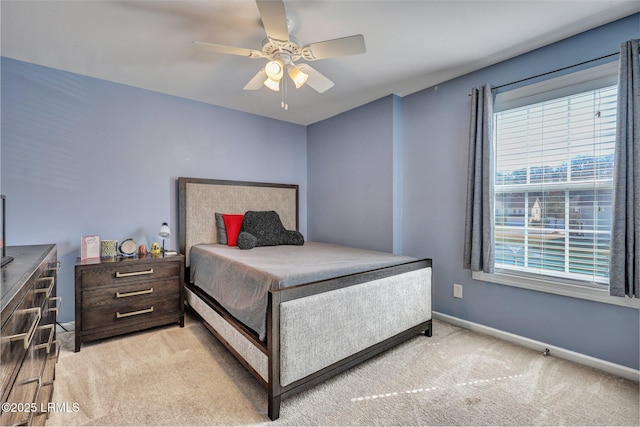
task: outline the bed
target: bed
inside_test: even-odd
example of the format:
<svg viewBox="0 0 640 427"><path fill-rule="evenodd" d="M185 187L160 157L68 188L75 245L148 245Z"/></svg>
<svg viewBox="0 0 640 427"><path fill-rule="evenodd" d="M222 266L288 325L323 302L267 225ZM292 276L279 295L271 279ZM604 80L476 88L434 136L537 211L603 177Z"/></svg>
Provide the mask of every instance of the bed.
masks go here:
<svg viewBox="0 0 640 427"><path fill-rule="evenodd" d="M190 309L199 316L207 327L268 391L268 416L272 421L278 418L282 399L319 383L421 333L431 337L431 260L414 258L317 242L306 242L301 246L283 245L259 247L246 250L219 244L215 213L240 214L249 211L276 211L286 230L298 230L298 185L291 185L190 178L178 178L179 217L179 247L185 258L185 299Z"/></svg>

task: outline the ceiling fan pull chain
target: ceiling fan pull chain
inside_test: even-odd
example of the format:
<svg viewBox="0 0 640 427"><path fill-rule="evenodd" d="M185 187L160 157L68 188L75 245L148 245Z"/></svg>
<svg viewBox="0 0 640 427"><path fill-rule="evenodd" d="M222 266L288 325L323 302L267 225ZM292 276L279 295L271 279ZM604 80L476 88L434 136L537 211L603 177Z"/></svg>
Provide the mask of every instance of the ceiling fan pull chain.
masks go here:
<svg viewBox="0 0 640 427"><path fill-rule="evenodd" d="M288 110L288 88L288 82L286 76L283 78L285 102L284 107L285 111Z"/></svg>
<svg viewBox="0 0 640 427"><path fill-rule="evenodd" d="M280 94L281 92L281 108L284 109L285 103L285 96L284 92L285 88L285 82L283 78L280 82L281 89Z"/></svg>
<svg viewBox="0 0 640 427"><path fill-rule="evenodd" d="M281 94L281 108L285 110L288 110L287 97L287 83L286 78L283 78L280 83L281 83L282 87Z"/></svg>

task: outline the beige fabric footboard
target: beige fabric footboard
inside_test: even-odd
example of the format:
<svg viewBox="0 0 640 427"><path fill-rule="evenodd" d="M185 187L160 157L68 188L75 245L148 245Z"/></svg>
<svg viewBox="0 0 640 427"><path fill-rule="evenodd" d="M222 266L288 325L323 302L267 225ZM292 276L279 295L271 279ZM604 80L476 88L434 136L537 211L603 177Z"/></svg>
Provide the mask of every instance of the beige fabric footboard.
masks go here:
<svg viewBox="0 0 640 427"><path fill-rule="evenodd" d="M421 269L368 282L288 301L283 301L280 305L280 384L285 386L327 367L345 358L431 319L431 267Z"/></svg>
<svg viewBox="0 0 640 427"><path fill-rule="evenodd" d="M317 372L345 358L431 319L431 284L432 268L428 267L356 285L286 301L280 302L280 385L285 387L300 379ZM268 356L190 290L185 289L187 303L205 320L264 381L268 381Z"/></svg>

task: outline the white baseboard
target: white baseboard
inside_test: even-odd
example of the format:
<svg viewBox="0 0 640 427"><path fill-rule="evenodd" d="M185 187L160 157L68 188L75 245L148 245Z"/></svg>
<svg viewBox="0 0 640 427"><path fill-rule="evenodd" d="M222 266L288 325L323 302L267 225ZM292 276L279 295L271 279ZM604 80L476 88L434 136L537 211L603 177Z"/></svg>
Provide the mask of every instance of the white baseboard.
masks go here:
<svg viewBox="0 0 640 427"><path fill-rule="evenodd" d="M628 367L603 360L531 339L489 327L469 321L434 311L433 316L434 318L453 325L476 332L484 334L542 352L549 348L549 355L555 356L564 359L604 371L614 375L628 379L633 381L640 382L640 371Z"/></svg>

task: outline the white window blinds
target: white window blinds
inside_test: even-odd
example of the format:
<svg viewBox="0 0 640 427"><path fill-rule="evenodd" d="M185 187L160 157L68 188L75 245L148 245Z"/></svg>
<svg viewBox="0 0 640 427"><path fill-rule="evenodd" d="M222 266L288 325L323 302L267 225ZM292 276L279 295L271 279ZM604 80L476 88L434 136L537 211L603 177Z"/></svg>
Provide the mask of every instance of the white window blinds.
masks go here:
<svg viewBox="0 0 640 427"><path fill-rule="evenodd" d="M596 285L608 284L608 275L616 114L616 86L610 86L501 111L495 114L495 145L496 151L495 192L495 254L496 268L556 276Z"/></svg>

